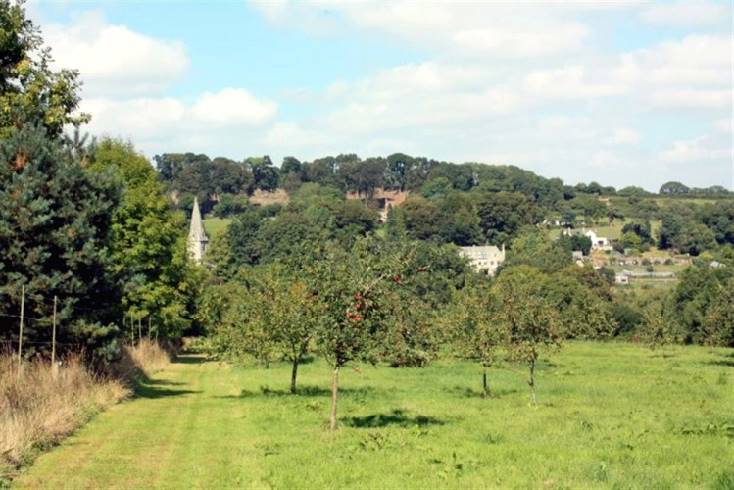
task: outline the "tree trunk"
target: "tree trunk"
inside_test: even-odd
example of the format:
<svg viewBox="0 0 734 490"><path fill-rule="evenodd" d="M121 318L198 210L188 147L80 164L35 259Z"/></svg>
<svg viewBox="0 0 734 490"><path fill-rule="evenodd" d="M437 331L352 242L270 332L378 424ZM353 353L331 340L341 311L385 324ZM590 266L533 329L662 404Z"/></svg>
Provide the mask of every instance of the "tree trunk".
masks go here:
<svg viewBox="0 0 734 490"><path fill-rule="evenodd" d="M490 396L490 389L488 384L487 369L488 368L484 367L483 374L483 389L482 398L486 398Z"/></svg>
<svg viewBox="0 0 734 490"><path fill-rule="evenodd" d="M292 394L296 394L296 384L298 367L299 363L299 359L298 358L294 358L293 360L291 378L291 383L290 390Z"/></svg>
<svg viewBox="0 0 734 490"><path fill-rule="evenodd" d="M330 419L330 428L332 431L337 429L337 403L338 381L339 368L340 367L336 366L333 371L332 384L332 401Z"/></svg>
<svg viewBox="0 0 734 490"><path fill-rule="evenodd" d="M533 358L530 362L530 377L528 383L531 389L531 393L532 401L533 405L537 406L537 401L536 396L534 375L536 360Z"/></svg>

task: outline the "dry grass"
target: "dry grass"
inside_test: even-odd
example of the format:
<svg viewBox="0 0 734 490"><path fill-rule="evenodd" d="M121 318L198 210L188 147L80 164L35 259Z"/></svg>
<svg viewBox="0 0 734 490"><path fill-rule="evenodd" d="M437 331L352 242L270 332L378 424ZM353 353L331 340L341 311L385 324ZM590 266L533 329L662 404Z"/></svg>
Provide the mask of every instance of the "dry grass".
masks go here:
<svg viewBox="0 0 734 490"><path fill-rule="evenodd" d="M136 376L149 374L165 367L170 361L170 354L154 342L144 340L137 346L124 348L122 360L114 368L112 375L96 375L87 369L79 356L68 356L59 368L53 369L49 362L38 360L25 363L19 377L17 359L9 355L0 355L0 485L10 471L30 461L38 451L55 444L85 422L92 416L132 394L131 385Z"/></svg>
<svg viewBox="0 0 734 490"><path fill-rule="evenodd" d="M149 340L143 339L140 343L133 347L125 347L126 352L128 353L134 365L141 369L147 374L163 369L170 363L171 355L156 342Z"/></svg>

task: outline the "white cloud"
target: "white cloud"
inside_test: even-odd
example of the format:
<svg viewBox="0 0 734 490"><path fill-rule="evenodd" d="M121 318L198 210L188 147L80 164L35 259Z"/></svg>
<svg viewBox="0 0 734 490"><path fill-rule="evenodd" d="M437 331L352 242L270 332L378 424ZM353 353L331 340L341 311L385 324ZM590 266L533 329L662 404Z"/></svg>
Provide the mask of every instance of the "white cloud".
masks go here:
<svg viewBox="0 0 734 490"><path fill-rule="evenodd" d="M278 109L275 101L262 99L242 88L227 88L214 92L199 93L190 104L179 98L165 96L168 88L187 73L189 62L183 43L149 36L132 30L123 25L109 24L100 12L86 12L68 25L54 24L44 25L43 32L45 40L52 48L56 67L78 69L84 85L80 110L92 114L92 120L87 129L92 133L130 138L143 149L152 152L168 149L209 146L216 142L225 148L227 139L245 141L244 134L262 132L265 125L273 120Z"/></svg>
<svg viewBox="0 0 734 490"><path fill-rule="evenodd" d="M186 72L189 62L183 43L154 38L131 30L125 26L107 23L101 13L91 12L80 17L71 25L51 24L43 27L43 34L48 45L52 46L56 67L78 69L84 82L84 95L89 96L136 95L161 93L176 79Z"/></svg>
<svg viewBox="0 0 734 490"><path fill-rule="evenodd" d="M567 13L574 10L557 2L547 2L543 5L519 3L489 2L451 2L445 1L417 2L409 0L399 0L391 2L343 2L332 0L319 0L307 2L283 1L256 1L250 3L271 22L295 24L309 31L319 30L323 32L338 30L345 21L360 28L384 32L399 39L422 46L431 46L458 56L487 56L499 58L544 56L582 49L590 31L588 27L576 21L566 19ZM577 4L578 8L594 7L591 2Z"/></svg>
<svg viewBox="0 0 734 490"><path fill-rule="evenodd" d="M215 93L207 92L202 95L190 110L195 120L220 125L255 125L264 123L272 119L276 112L276 105L273 101L257 99L254 95L243 89L227 88Z"/></svg>
<svg viewBox="0 0 734 490"><path fill-rule="evenodd" d="M526 92L537 97L550 98L591 98L623 94L627 89L625 84L602 81L595 81L590 79L585 68L581 66L568 66L558 69L532 72L525 77L523 85Z"/></svg>
<svg viewBox="0 0 734 490"><path fill-rule="evenodd" d="M278 122L269 128L264 138L265 143L275 148L298 148L302 150L308 147L310 151L319 150L330 141L334 140L328 135L322 131L307 128L295 123L283 122Z"/></svg>
<svg viewBox="0 0 734 490"><path fill-rule="evenodd" d="M328 89L327 96L332 111L321 114L325 123L342 131L348 131L368 133L377 129L443 127L447 125L460 124L505 113L516 108L519 102L516 92L492 82L493 74L478 67L467 67L433 62L429 63L405 65L382 71L353 82L342 81Z"/></svg>
<svg viewBox="0 0 734 490"><path fill-rule="evenodd" d="M656 107L670 109L702 109L725 110L731 108L732 64L732 38L721 35L690 35L678 41L668 41L649 48L622 55L619 66L613 69L611 76L620 82L632 85L641 98Z"/></svg>
<svg viewBox="0 0 734 490"><path fill-rule="evenodd" d="M731 143L727 144L709 136L702 136L691 139L674 141L668 149L662 152L661 156L663 160L672 162L691 163L699 163L703 161L727 161L731 163L734 158L734 152L731 146Z"/></svg>
<svg viewBox="0 0 734 490"><path fill-rule="evenodd" d="M639 50L623 56L617 74L621 78L631 81L661 84L686 84L699 85L721 84L731 80L732 37L724 35L689 35L680 40L664 42L650 48Z"/></svg>
<svg viewBox="0 0 734 490"><path fill-rule="evenodd" d="M650 100L653 106L669 109L701 109L726 110L731 107L732 98L732 94L731 90L723 89L665 89L652 92Z"/></svg>
<svg viewBox="0 0 734 490"><path fill-rule="evenodd" d="M703 1L695 1L686 0L675 2L652 4L643 9L640 15L643 20L649 23L677 26L705 25L718 23L731 16L730 10L723 4L719 4Z"/></svg>
<svg viewBox="0 0 734 490"><path fill-rule="evenodd" d="M121 132L134 132L138 136L154 134L158 135L171 129L185 119L186 109L183 103L173 98L140 98L129 100L118 100L103 98L89 98L82 101L81 110L93 115L89 128L92 132L116 135ZM129 137L132 134L124 134Z"/></svg>
<svg viewBox="0 0 734 490"><path fill-rule="evenodd" d="M521 22L513 25L499 24L459 30L453 34L453 40L458 48L467 50L480 54L494 55L499 57L536 56L541 56L577 50L582 46L582 42L590 32L586 26L576 23L567 23Z"/></svg>
<svg viewBox="0 0 734 490"><path fill-rule="evenodd" d="M731 134L734 133L734 116L730 112L730 117L716 120L713 125L715 129L719 132Z"/></svg>
<svg viewBox="0 0 734 490"><path fill-rule="evenodd" d="M624 127L618 127L613 129L611 136L607 140L609 144L616 145L627 145L636 144L640 142L640 136L638 132L630 128Z"/></svg>
<svg viewBox="0 0 734 490"><path fill-rule="evenodd" d="M245 141L248 135L253 136L266 130L266 126L275 116L277 106L273 101L259 99L243 89L225 89L218 92L204 94L190 105L172 97L120 99L92 98L83 100L80 109L93 115L87 130L93 133L129 138L146 151L152 152L185 150L205 147L209 151L220 154L236 146L227 140Z"/></svg>

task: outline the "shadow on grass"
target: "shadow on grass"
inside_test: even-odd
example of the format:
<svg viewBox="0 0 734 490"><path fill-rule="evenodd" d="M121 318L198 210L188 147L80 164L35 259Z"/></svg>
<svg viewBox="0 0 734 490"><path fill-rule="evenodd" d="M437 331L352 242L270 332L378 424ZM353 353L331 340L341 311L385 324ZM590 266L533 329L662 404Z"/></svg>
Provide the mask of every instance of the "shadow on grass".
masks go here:
<svg viewBox="0 0 734 490"><path fill-rule="evenodd" d="M186 383L161 379L155 379L147 378L143 381L145 385L160 386L179 386L186 385Z"/></svg>
<svg viewBox="0 0 734 490"><path fill-rule="evenodd" d="M181 386L186 384L180 382L151 378L142 373L137 379L134 385L134 393L137 398L144 398L155 399L201 393L200 391L167 388L170 386Z"/></svg>
<svg viewBox="0 0 734 490"><path fill-rule="evenodd" d="M183 354L181 355L177 355L172 362L175 364L184 364L191 365L202 364L207 362L207 358L202 355L188 354Z"/></svg>
<svg viewBox="0 0 734 490"><path fill-rule="evenodd" d="M306 385L297 387L296 393L291 393L290 390L280 389L272 389L267 386L261 386L259 392L242 389L239 395L232 395L216 397L222 399L241 399L261 397L290 397L294 396L311 397L327 397L331 396L331 390L323 387ZM339 397L345 396L347 397L354 396L365 396L373 394L377 391L371 387L363 387L359 388L339 388Z"/></svg>
<svg viewBox="0 0 734 490"><path fill-rule="evenodd" d="M481 391L466 387L457 385L452 388L447 389L448 392L454 395L466 398L484 398ZM519 389L491 389L488 399L496 398L500 398L507 395L518 393Z"/></svg>
<svg viewBox="0 0 734 490"><path fill-rule="evenodd" d="M141 398L155 399L179 396L183 396L191 394L201 393L201 391L181 389L160 388L153 385L149 385L141 382L136 385L134 391L136 397Z"/></svg>
<svg viewBox="0 0 734 490"><path fill-rule="evenodd" d="M414 417L408 416L401 410L394 410L389 414L375 414L375 415L348 417L341 419L345 425L356 428L377 428L390 426L411 427L423 427L431 425L445 425L445 421L436 417L419 415Z"/></svg>
<svg viewBox="0 0 734 490"><path fill-rule="evenodd" d="M713 366L728 367L734 367L734 360L721 359L721 360L710 361L705 363L707 365Z"/></svg>

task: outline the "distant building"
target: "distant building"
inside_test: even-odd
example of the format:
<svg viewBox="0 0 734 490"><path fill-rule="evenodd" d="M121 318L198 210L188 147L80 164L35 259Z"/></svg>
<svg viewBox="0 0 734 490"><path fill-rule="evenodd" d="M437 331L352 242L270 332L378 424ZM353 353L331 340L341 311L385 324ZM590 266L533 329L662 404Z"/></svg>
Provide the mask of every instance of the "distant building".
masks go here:
<svg viewBox="0 0 734 490"><path fill-rule="evenodd" d="M460 254L468 259L474 269L480 272L484 272L491 276L495 274L497 269L505 260L505 246L503 244L501 249L495 246L476 246L460 247Z"/></svg>
<svg viewBox="0 0 734 490"><path fill-rule="evenodd" d="M252 195L248 199L249 203L255 206L262 206L262 207L276 204L285 205L289 203L289 194L283 189L276 189L272 191L267 191L260 189L256 189Z"/></svg>
<svg viewBox="0 0 734 490"><path fill-rule="evenodd" d="M627 274L623 273L616 273L614 279L615 284L619 284L624 285L629 284L629 277Z"/></svg>
<svg viewBox="0 0 734 490"><path fill-rule="evenodd" d="M593 230L589 230L583 234L590 239L592 244L592 250L611 250L611 246L608 239L605 237L598 236Z"/></svg>
<svg viewBox="0 0 734 490"><path fill-rule="evenodd" d="M599 236L592 230L587 231L583 227L582 235L587 237L590 239L592 246L592 250L598 250L611 251L612 249L610 242L608 238ZM565 236L570 236L580 234L576 231L572 231L570 227L568 227L562 230L561 234Z"/></svg>
<svg viewBox="0 0 734 490"><path fill-rule="evenodd" d="M201 264L208 244L208 238L203 227L200 211L197 198L195 198L193 206L190 227L187 244L188 248L189 256L196 264Z"/></svg>
<svg viewBox="0 0 734 490"><path fill-rule="evenodd" d="M372 201L377 205L379 212L379 218L381 222L385 222L391 208L402 205L406 200L408 196L408 191L393 190L381 188L376 188L371 197ZM366 201L368 196L361 195L363 194L359 192L349 191L346 196L347 199Z"/></svg>

